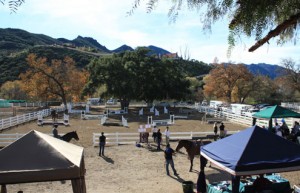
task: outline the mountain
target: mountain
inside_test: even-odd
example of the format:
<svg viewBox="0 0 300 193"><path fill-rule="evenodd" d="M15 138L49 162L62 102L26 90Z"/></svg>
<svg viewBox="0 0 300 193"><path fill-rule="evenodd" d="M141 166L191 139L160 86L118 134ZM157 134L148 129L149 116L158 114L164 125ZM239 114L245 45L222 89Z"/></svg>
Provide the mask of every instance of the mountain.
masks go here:
<svg viewBox="0 0 300 193"><path fill-rule="evenodd" d="M270 77L272 79L274 79L278 77L283 76L284 70L285 68L281 66L277 65L266 64L264 63L260 63L258 64L252 64L246 65L249 71L255 75L264 75Z"/></svg>
<svg viewBox="0 0 300 193"><path fill-rule="evenodd" d="M161 55L170 54L170 52L161 48L151 45L147 47L151 50L150 52L151 56L152 54Z"/></svg>
<svg viewBox="0 0 300 193"><path fill-rule="evenodd" d="M77 66L81 68L86 67L93 58L102 56L102 55L134 50L133 48L127 45L123 45L113 50L110 50L91 37L85 37L79 36L72 40L69 40L65 38L53 38L47 35L30 33L24 30L11 28L3 29L0 28L0 85L6 81L18 79L19 74L26 71L28 67L27 68L26 58L29 53L33 53L40 57L46 57L49 61L53 59L62 59L66 56L72 57L75 61ZM273 65L261 63L262 64L253 64L247 65L247 68L254 74L266 75L272 78L275 78L281 75L280 70L281 72L284 68L277 65ZM147 47L151 50L149 55L156 55L161 56L166 54L170 54L170 52L162 48L151 45ZM184 68L191 68L189 65Z"/></svg>
<svg viewBox="0 0 300 193"><path fill-rule="evenodd" d="M23 30L7 28L8 29L0 29L0 55L6 55L24 50L37 45L48 45L57 44L60 42L59 41L46 35L29 33L29 32Z"/></svg>
<svg viewBox="0 0 300 193"><path fill-rule="evenodd" d="M111 51L114 53L118 53L127 51L131 51L135 50L131 47L126 45L123 45L118 48L114 50Z"/></svg>
<svg viewBox="0 0 300 193"><path fill-rule="evenodd" d="M28 54L33 53L40 57L46 57L50 61L53 59L62 59L66 56L69 56L75 60L77 66L81 68L86 67L93 58L101 56L104 54L118 53L126 51L130 51L135 50L129 46L124 45L114 50L110 50L105 47L92 38L79 36L72 40L69 40L65 38L53 38L47 35L31 33L21 29L14 29L10 28L2 29L0 27L0 85L7 81L12 81L18 79L19 74L26 71L28 67L27 66L26 58ZM167 53L169 52L161 48L154 46L147 47L151 50L151 54L155 54L157 55Z"/></svg>

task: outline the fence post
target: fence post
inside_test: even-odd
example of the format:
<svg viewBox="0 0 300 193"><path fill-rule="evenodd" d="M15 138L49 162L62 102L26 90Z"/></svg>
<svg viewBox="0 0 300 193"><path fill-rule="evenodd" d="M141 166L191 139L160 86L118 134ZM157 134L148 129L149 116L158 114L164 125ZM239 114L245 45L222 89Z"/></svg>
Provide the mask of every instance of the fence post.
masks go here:
<svg viewBox="0 0 300 193"><path fill-rule="evenodd" d="M191 140L193 137L193 132L191 130Z"/></svg>

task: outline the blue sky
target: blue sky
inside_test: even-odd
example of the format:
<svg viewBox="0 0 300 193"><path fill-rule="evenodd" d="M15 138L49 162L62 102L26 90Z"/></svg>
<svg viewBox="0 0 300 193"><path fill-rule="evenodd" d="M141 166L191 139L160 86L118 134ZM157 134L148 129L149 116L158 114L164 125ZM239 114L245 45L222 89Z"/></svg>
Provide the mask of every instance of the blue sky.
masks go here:
<svg viewBox="0 0 300 193"><path fill-rule="evenodd" d="M260 63L279 64L281 59L286 58L292 58L298 61L300 48L299 45L287 44L283 46L277 46L275 41L270 41L270 45L265 45L253 53L247 51L250 46L254 43L253 39L245 39L236 46L232 53L230 58L227 58L227 50L228 20L225 18L214 25L211 33L207 32L203 32L199 14L193 11L183 10L180 14L176 23L170 23L167 14L170 7L166 1L161 0L154 11L150 14L146 12L145 3L142 3L132 16L127 16L127 12L131 9L134 0L58 0L26 0L25 4L21 6L16 14L11 14L7 6L0 5L0 28L19 28L33 33L44 34L56 38L61 38L74 39L79 35L86 37L93 37L101 44L112 50L124 44L128 45L132 47L154 45L165 49L171 52L177 52L180 56L188 55L193 59L208 63L212 62L216 56L220 62L249 63Z"/></svg>

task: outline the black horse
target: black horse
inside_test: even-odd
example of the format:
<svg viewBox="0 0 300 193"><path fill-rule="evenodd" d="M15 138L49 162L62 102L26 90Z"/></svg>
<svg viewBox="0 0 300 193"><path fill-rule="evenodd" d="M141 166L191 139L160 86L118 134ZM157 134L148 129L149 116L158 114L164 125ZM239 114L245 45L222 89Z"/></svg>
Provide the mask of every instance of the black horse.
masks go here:
<svg viewBox="0 0 300 193"><path fill-rule="evenodd" d="M190 170L189 170L191 173L193 166L193 160L195 156L196 155L200 155L200 149L201 145L205 145L211 143L211 141L202 141L184 140L180 140L176 148L177 153L183 146L185 148L188 154L188 158L190 161Z"/></svg>
<svg viewBox="0 0 300 193"><path fill-rule="evenodd" d="M65 141L68 142L73 138L78 141L79 139L79 138L76 131L72 131L72 132L67 133L64 135L60 137L60 139Z"/></svg>

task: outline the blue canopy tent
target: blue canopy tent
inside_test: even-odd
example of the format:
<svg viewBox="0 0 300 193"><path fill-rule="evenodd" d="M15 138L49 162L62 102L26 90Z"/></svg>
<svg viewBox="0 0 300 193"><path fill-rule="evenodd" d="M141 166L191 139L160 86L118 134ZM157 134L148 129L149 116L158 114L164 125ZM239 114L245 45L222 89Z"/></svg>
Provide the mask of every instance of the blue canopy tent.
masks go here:
<svg viewBox="0 0 300 193"><path fill-rule="evenodd" d="M210 144L201 147L201 155L216 165L223 170L238 178L244 175L251 175L268 173L293 171L300 170L300 146L257 126L253 126L240 132ZM233 193L238 193L239 187L233 187ZM239 186L239 182L234 184Z"/></svg>

